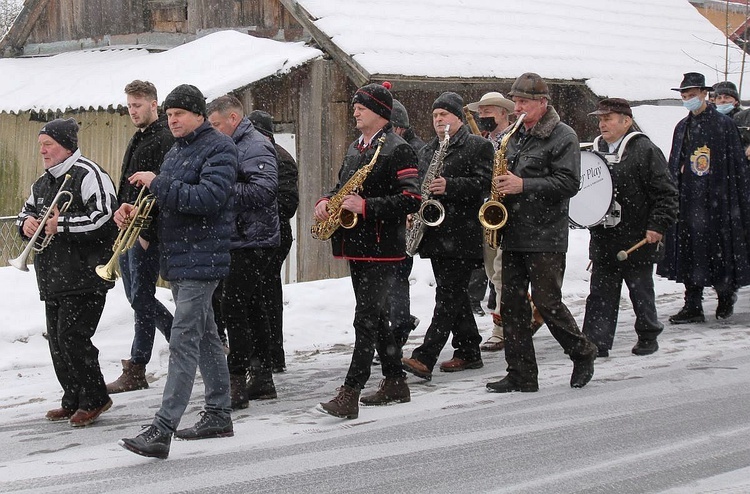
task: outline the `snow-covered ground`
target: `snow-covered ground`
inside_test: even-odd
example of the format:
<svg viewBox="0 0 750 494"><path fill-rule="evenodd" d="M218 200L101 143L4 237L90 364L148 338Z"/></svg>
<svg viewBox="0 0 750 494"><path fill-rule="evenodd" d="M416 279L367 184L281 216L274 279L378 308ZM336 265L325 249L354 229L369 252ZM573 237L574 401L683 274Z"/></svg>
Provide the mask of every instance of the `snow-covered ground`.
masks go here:
<svg viewBox="0 0 750 494"><path fill-rule="evenodd" d="M719 322L712 317L717 302L714 293L708 289L704 308L709 320L705 325L667 326L660 339L661 351L649 357L636 357L629 352L636 340L631 307L624 288L617 337L609 358L597 360L594 379L584 390L570 390L568 383L571 365L548 331L542 328L535 338L540 369L540 393L509 396L485 393L485 383L504 374L503 354L485 354L485 369L454 374L435 373L431 384L412 377L412 402L405 405L361 409L357 421L341 421L314 411L315 402L333 397L346 372L354 338L352 326L354 300L349 278L286 285L285 290L285 343L288 371L275 377L280 399L256 404L234 415L236 437L224 440L173 443L169 462L187 461L196 455L221 455L225 457L257 447L306 441L307 435L359 425L358 432L379 427L372 422L383 421L400 426L420 427L414 418L472 405L491 406L501 402L517 407L527 400L552 394L574 400L579 396L583 407L597 419L605 420L623 397L614 392L618 381L654 377L671 370L709 363L727 357L746 359L750 349L750 290L742 289L734 318ZM53 371L44 333L44 315L33 274L0 267L0 355L0 448L4 453L0 465L0 492L14 491L23 486L35 493L34 482L49 482L43 492L55 492L54 476L105 471L125 465L137 469L149 461L117 447L117 439L138 434L140 425L149 423L160 400L168 359L168 344L157 334L154 355L148 369L151 389L113 396L114 406L92 427L74 431L65 423L50 423L44 420L46 410L59 406L61 391ZM108 382L120 375L120 358L127 358L132 336L132 315L120 283L110 293L95 341L100 351L100 364ZM580 324L588 291L587 253L588 231L572 230L563 296ZM421 341L432 314L435 282L428 262L417 258L412 275L412 313L423 321L407 343L406 354ZM681 307L683 286L657 278L657 304L662 321ZM741 474L712 480L699 491L734 485L734 489L723 492L750 492L750 458L745 457ZM202 402L202 387L198 379L184 423L191 425ZM674 382L656 380L652 392L675 393ZM490 315L476 318L484 338L492 332ZM159 290L158 297L172 308L170 291ZM376 366L369 385L375 386L381 377ZM552 413L553 405L535 409L535 413ZM450 343L441 356L450 359ZM555 447L557 439L549 436L550 447ZM172 490L162 484L156 492ZM342 463L357 458L338 458ZM192 487L209 487L199 483Z"/></svg>

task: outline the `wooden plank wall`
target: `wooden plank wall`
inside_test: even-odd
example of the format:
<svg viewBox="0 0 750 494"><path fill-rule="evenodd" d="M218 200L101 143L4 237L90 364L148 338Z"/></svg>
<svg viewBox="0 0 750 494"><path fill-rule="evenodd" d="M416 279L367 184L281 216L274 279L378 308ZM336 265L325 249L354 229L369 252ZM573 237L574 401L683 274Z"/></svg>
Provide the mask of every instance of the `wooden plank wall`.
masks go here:
<svg viewBox="0 0 750 494"><path fill-rule="evenodd" d="M41 43L101 38L107 35L123 35L150 32L196 34L203 30L209 29L239 27L254 27L253 33L259 36L289 40L300 40L304 35L303 29L277 0L50 0L35 25L28 39L28 43Z"/></svg>

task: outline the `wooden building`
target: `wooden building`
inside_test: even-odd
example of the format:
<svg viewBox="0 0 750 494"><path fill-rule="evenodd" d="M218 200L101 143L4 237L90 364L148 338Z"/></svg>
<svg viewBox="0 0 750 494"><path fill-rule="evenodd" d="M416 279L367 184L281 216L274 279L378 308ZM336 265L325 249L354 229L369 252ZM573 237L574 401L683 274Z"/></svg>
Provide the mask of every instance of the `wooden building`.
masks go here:
<svg viewBox="0 0 750 494"><path fill-rule="evenodd" d="M351 98L357 87L370 82L391 81L393 94L407 107L413 127L424 140L432 137L431 104L442 91L457 91L468 104L490 91L508 92L515 77L528 70L540 73L549 83L553 103L564 121L575 128L583 142L597 135L596 121L587 115L601 97L618 96L642 103L657 103L676 96L668 89L699 62L682 61L705 56L692 31L713 27L683 0L670 0L670 17L665 17L663 5L606 0L597 8L611 11L616 22L602 25L600 10L579 8L584 0L563 0L554 4L544 3L559 29L621 30L628 35L609 37L608 52L579 53L583 48L544 40L552 32L543 25L507 21L539 10L535 0L500 3L489 0L469 0L459 9L449 0L417 3L408 14L417 19L389 17L389 22L375 22L361 12L372 4L359 0L331 0L325 3L305 0L26 0L22 13L0 44L0 54L6 57L36 57L87 50L137 49L167 53L224 28L281 42L306 42L321 49L322 55L283 73L235 81L229 89L250 109L261 108L274 115L276 131L294 135L300 171L300 201L296 235L297 280L304 281L346 275L346 264L331 259L329 242L319 242L309 237L313 207L318 198L333 186L348 143L357 136L351 116ZM82 124L81 145L92 158L102 163L117 181L121 157L133 129L118 97L108 104L86 105L53 110L36 108L0 113L0 158L7 173L0 177L0 214L15 214L39 168L35 143L40 120L72 114ZM675 42L683 53L674 55L675 44L657 43L649 24L655 17L686 32ZM546 48L535 58L525 54L530 42L512 30L524 25ZM420 73L409 68L409 56L422 60L433 57L446 70ZM324 14L332 19L334 13L349 16L350 32L329 32ZM635 46L664 50L664 62L648 60L639 67ZM440 52L442 42L456 38L461 51L448 57ZM494 20L504 29L477 30L478 20ZM377 9L396 13L399 0L382 0ZM611 58L633 66L626 71L603 64ZM408 52L411 35L430 38ZM389 28L390 22L405 25L401 33ZM367 46L351 48L358 35ZM208 72L214 70L210 62L196 70ZM454 69L465 57L474 63ZM450 29L442 34L439 22L449 23ZM206 93L209 99L221 95ZM405 49L392 49L403 43Z"/></svg>

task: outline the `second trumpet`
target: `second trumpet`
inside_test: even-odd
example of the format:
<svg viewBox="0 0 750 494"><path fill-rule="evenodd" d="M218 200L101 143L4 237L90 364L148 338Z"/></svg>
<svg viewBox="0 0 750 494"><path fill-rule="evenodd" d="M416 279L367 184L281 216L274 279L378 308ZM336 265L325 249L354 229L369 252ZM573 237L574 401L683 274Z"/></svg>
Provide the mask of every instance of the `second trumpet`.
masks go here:
<svg viewBox="0 0 750 494"><path fill-rule="evenodd" d="M147 228L150 224L152 219L150 215L155 199L151 193L144 196L145 186L141 190L133 206L127 226L120 230L112 249L114 254L106 264L100 265L95 268L96 273L103 279L107 281L114 281L119 277L118 266L120 255L133 247L139 236L142 229Z"/></svg>

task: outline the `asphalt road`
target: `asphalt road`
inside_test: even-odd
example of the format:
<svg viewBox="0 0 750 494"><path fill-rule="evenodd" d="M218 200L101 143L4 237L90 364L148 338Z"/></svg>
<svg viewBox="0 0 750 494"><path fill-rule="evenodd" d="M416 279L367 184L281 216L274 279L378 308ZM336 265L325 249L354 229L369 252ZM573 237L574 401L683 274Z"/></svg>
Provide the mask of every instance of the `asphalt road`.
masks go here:
<svg viewBox="0 0 750 494"><path fill-rule="evenodd" d="M263 492L452 493L458 492L583 493L701 492L750 493L750 358L740 350L697 361L680 361L667 365L651 365L644 359L641 370L604 374L582 390L543 385L539 393L491 394L477 388L458 400L445 400L446 406L392 406L385 415L365 408L356 421L340 421L314 412L315 403L330 398L331 390L317 384L337 377L342 369L316 368L287 382L296 400L269 402L235 416L236 438L191 442L188 455L184 442L173 442L173 455L166 461L144 459L118 449L115 438L134 434L146 414L158 407L159 393L144 393L128 402L128 410L121 409L97 426L79 432L40 420L36 415L0 426L0 492L69 493ZM413 402L436 403L438 390L445 397L497 375L497 366L470 376L442 375L442 382L412 385ZM252 434L271 430L259 420L273 423L296 422L290 433L249 440ZM233 447L215 447L216 441L231 441Z"/></svg>

